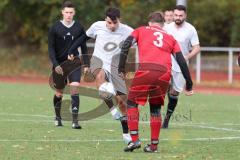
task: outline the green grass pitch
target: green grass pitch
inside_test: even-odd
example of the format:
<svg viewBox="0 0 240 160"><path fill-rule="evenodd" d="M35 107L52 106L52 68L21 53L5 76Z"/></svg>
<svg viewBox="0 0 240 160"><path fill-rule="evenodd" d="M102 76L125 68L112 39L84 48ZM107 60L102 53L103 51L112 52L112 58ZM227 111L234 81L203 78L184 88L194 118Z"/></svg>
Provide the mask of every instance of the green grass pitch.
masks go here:
<svg viewBox="0 0 240 160"><path fill-rule="evenodd" d="M54 92L48 85L42 84L16 84L0 83L0 160L7 160L89 160L101 159L112 160L155 160L159 159L180 160L188 159L197 160L213 160L218 159L223 160L228 159L240 159L240 110L239 97L235 96L221 95L209 95L197 94L191 97L181 96L179 103L169 129L165 130L162 129L160 136L159 153L149 154L144 153L142 148L131 153L124 153L123 149L126 145L122 140L120 122L112 120L110 113L93 120L80 122L83 128L82 130L75 130L71 129L71 122L64 120L64 127L55 127L53 119L52 97ZM142 140L142 147L149 142L150 132L148 123L149 115L148 107L141 107L140 136ZM100 100L83 96L81 96L81 102L80 111L83 112L90 110L100 104ZM66 96L66 99L70 97Z"/></svg>

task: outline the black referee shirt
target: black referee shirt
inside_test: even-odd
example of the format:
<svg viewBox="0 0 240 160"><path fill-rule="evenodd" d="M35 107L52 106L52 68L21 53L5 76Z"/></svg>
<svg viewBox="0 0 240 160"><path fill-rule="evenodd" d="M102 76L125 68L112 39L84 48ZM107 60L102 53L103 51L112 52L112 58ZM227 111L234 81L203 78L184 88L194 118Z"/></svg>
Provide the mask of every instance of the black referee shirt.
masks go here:
<svg viewBox="0 0 240 160"><path fill-rule="evenodd" d="M66 60L67 60L68 55L72 54L75 56L79 56L78 47L80 46L82 51L83 59L85 65L89 66L89 60L87 54L86 38L86 34L83 27L82 26L79 22L75 21L73 25L69 27L65 26L61 21L57 21L50 29L48 35L48 50L50 59L53 65L53 67L55 67L59 65Z"/></svg>

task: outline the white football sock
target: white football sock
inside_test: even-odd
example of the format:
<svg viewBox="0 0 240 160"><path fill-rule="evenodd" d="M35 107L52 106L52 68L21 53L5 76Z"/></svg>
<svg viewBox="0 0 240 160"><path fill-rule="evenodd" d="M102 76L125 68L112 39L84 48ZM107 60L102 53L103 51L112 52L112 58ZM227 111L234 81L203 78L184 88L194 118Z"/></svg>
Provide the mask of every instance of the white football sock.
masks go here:
<svg viewBox="0 0 240 160"><path fill-rule="evenodd" d="M132 141L131 137L129 133L123 133L123 139L126 144L127 144Z"/></svg>
<svg viewBox="0 0 240 160"><path fill-rule="evenodd" d="M117 120L121 119L119 118L123 116L121 114L115 106L114 105L113 109L110 110L111 116L112 114L113 119Z"/></svg>

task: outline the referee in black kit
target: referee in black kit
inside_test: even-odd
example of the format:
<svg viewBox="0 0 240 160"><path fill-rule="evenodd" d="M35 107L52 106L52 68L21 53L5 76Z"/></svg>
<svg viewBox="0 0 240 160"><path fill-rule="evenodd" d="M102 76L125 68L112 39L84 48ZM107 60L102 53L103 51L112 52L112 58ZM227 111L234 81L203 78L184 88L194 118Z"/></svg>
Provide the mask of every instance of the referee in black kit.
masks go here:
<svg viewBox="0 0 240 160"><path fill-rule="evenodd" d="M48 36L48 48L49 56L53 66L53 82L56 92L53 99L54 107L56 116L55 121L55 126L62 126L61 115L61 106L63 91L68 82L70 86L71 99L72 111L72 129L82 129L78 122L79 102L79 94L78 89L80 84L81 74L81 61L79 55L78 48L81 47L82 54L84 66L84 72L88 70L89 64L89 59L87 53L86 38L86 34L83 27L78 21L74 21L73 18L75 14L75 8L74 4L70 1L65 1L62 5L62 15L63 19L57 22L50 28Z"/></svg>

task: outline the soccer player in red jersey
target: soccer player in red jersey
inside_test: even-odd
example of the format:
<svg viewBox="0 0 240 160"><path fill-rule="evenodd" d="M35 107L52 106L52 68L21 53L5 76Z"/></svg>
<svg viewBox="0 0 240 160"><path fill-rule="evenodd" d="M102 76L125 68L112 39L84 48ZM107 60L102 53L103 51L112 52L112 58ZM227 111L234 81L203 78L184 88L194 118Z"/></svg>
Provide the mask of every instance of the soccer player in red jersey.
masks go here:
<svg viewBox="0 0 240 160"><path fill-rule="evenodd" d="M164 18L162 12L154 12L149 15L149 26L143 26L138 28L133 31L131 35L125 40L121 50L119 66L119 75L124 79L125 69L125 65L129 49L133 43L137 42L139 53L139 67L135 74L131 85L129 89L128 101L127 102L128 107L127 112L128 120L128 124L132 140L124 150L126 152L133 151L133 150L141 147L141 145L138 134L138 128L139 116L138 105L144 105L149 100L150 110L151 143L144 148L144 152L157 152L157 146L159 142L159 136L161 125L161 106L164 105L164 98L168 88L171 77L171 54L173 54L177 61L179 65L186 80L186 94L191 96L192 92L192 85L193 85L189 71L185 60L181 52L178 44L176 40L170 35L165 32L162 28L164 22Z"/></svg>

